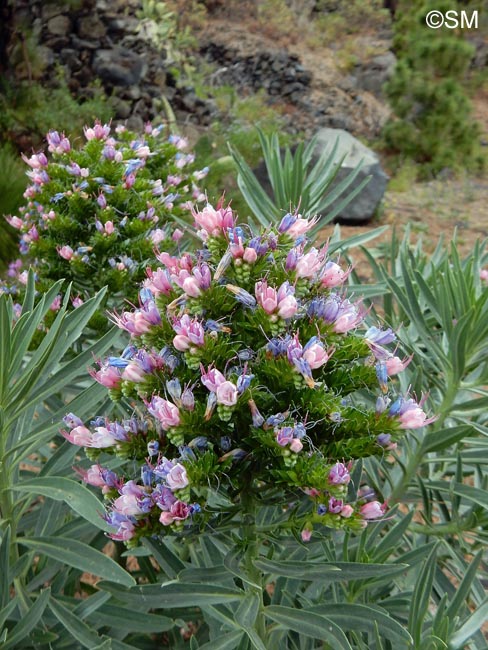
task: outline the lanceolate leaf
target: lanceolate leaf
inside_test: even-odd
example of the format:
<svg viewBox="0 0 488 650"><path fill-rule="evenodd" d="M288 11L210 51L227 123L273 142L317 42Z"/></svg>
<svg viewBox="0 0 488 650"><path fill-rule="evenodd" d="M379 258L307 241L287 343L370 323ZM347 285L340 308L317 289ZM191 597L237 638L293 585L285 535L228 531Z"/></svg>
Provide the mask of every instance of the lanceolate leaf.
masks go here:
<svg viewBox="0 0 488 650"><path fill-rule="evenodd" d="M109 532L112 530L106 523L102 517L104 510L104 506L92 492L86 487L80 483L68 478L43 476L34 478L23 482L12 488L13 490L26 493L42 495L52 499L65 502L78 514L93 524L98 528Z"/></svg>
<svg viewBox="0 0 488 650"><path fill-rule="evenodd" d="M288 607L274 605L264 608L265 616L287 628L309 637L326 641L334 648L341 650L352 650L347 638L341 628L332 621L329 617L316 613L299 609L295 609Z"/></svg>
<svg viewBox="0 0 488 650"><path fill-rule="evenodd" d="M336 604L327 603L311 607L307 610L327 617L342 629L355 630L375 635L376 625L382 637L390 640L395 648L404 648L409 646L412 642L412 638L406 629L391 617L387 615L385 611L379 607L356 604L342 603Z"/></svg>
<svg viewBox="0 0 488 650"><path fill-rule="evenodd" d="M92 650L100 645L104 641L95 630L79 619L79 617L72 613L67 607L57 600L52 599L49 605L52 612L73 638L80 643L86 648Z"/></svg>
<svg viewBox="0 0 488 650"><path fill-rule="evenodd" d="M462 650L465 646L466 642L474 635L479 632L483 624L485 624L488 617L488 598L473 612L461 627L451 638L449 644L449 650Z"/></svg>
<svg viewBox="0 0 488 650"><path fill-rule="evenodd" d="M50 589L47 589L42 592L35 602L10 632L7 636L6 642L1 646L3 650L16 649L21 647L20 642L27 637L37 624L42 616L50 598Z"/></svg>
<svg viewBox="0 0 488 650"><path fill-rule="evenodd" d="M32 549L53 559L78 569L82 571L92 573L100 577L128 587L135 584L134 578L108 556L77 540L53 537L30 538L18 538L16 542Z"/></svg>
<svg viewBox="0 0 488 650"><path fill-rule="evenodd" d="M255 561L255 565L262 570L271 574L311 581L320 580L339 582L339 581L369 579L397 575L403 572L408 568L407 566L376 564L349 563L335 562L330 564L326 563L321 563L285 561L277 562L263 559Z"/></svg>
<svg viewBox="0 0 488 650"><path fill-rule="evenodd" d="M115 595L119 600L131 604L153 608L203 607L216 604L237 601L244 597L244 592L219 585L193 583L186 583L172 582L161 585L145 585L133 587L129 589L121 589L117 586L110 583L101 582L97 586L101 589L106 590Z"/></svg>
<svg viewBox="0 0 488 650"><path fill-rule="evenodd" d="M241 631L237 631L224 634L217 639L204 644L205 645L200 646L199 650L235 650L240 647L241 640L245 637L245 633Z"/></svg>

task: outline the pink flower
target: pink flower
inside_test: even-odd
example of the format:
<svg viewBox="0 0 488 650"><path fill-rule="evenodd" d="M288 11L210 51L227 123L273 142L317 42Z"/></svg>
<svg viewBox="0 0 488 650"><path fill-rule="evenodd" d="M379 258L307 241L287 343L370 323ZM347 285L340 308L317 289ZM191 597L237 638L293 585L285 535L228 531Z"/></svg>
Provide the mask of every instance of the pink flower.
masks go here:
<svg viewBox="0 0 488 650"><path fill-rule="evenodd" d="M488 282L488 269L483 269L481 270L479 275L481 280L486 281Z"/></svg>
<svg viewBox="0 0 488 650"><path fill-rule="evenodd" d="M106 486L105 480L103 478L100 465L96 464L91 466L88 470L77 470L81 475L84 482L95 487L99 487L101 488Z"/></svg>
<svg viewBox="0 0 488 650"><path fill-rule="evenodd" d="M114 225L112 221L107 221L104 226L105 234L109 235L114 233Z"/></svg>
<svg viewBox="0 0 488 650"><path fill-rule="evenodd" d="M304 528L301 532L301 537L302 541L306 543L309 542L312 536L312 530L307 528Z"/></svg>
<svg viewBox="0 0 488 650"><path fill-rule="evenodd" d="M179 228L175 229L171 237L172 240L176 242L180 241L184 235L183 230L182 232Z"/></svg>
<svg viewBox="0 0 488 650"><path fill-rule="evenodd" d="M349 469L344 463L338 462L329 470L328 480L330 484L335 485L340 485L342 484L347 485L351 479Z"/></svg>
<svg viewBox="0 0 488 650"><path fill-rule="evenodd" d="M354 511L352 506L350 505L344 505L341 510L340 515L344 518L350 518L352 515Z"/></svg>
<svg viewBox="0 0 488 650"><path fill-rule="evenodd" d="M160 421L163 429L166 430L179 425L180 421L180 416L178 407L170 401L161 398L155 395L147 406L150 413Z"/></svg>
<svg viewBox="0 0 488 650"><path fill-rule="evenodd" d="M89 374L99 383L105 387L110 389L114 389L119 387L122 380L120 370L107 364L103 364L105 365L101 365L100 370L96 371L89 369Z"/></svg>
<svg viewBox="0 0 488 650"><path fill-rule="evenodd" d="M99 426L95 428L93 435L92 433L91 447L98 448L104 448L111 447L117 443L117 441L112 432L106 427Z"/></svg>
<svg viewBox="0 0 488 650"><path fill-rule="evenodd" d="M87 140L89 141L93 139L104 140L109 136L110 132L110 126L106 124L102 126L100 122L97 120L93 128L89 127L84 127L83 131Z"/></svg>
<svg viewBox="0 0 488 650"><path fill-rule="evenodd" d="M290 450L295 453L299 452L303 449L303 445L300 439L294 437L290 444Z"/></svg>
<svg viewBox="0 0 488 650"><path fill-rule="evenodd" d="M178 463L173 466L167 475L166 480L168 487L172 490L179 490L185 488L189 483L185 467Z"/></svg>
<svg viewBox="0 0 488 650"><path fill-rule="evenodd" d="M286 298L279 302L278 309L278 314L281 318L286 319L293 317L297 313L298 309L298 305L296 299L293 295L286 296Z"/></svg>
<svg viewBox="0 0 488 650"><path fill-rule="evenodd" d="M83 299L79 296L78 296L73 299L72 300L72 304L74 308L77 308L84 304L84 303Z"/></svg>
<svg viewBox="0 0 488 650"><path fill-rule="evenodd" d="M224 405L228 406L232 406L236 404L237 400L237 388L232 382L228 381L223 381L217 388L216 392L217 398L217 402Z"/></svg>
<svg viewBox="0 0 488 650"><path fill-rule="evenodd" d="M333 324L333 330L337 333L346 333L352 329L356 328L360 324L363 319L363 315L356 305L346 299L341 303L337 317Z"/></svg>
<svg viewBox="0 0 488 650"><path fill-rule="evenodd" d="M171 525L174 521L175 520L173 516L170 511L163 511L160 516L159 519L160 523L166 526Z"/></svg>
<svg viewBox="0 0 488 650"><path fill-rule="evenodd" d="M392 376L397 374L405 369L411 361L413 357L413 354L408 357L406 357L402 360L397 356L393 356L388 358L385 362L386 369L389 376Z"/></svg>
<svg viewBox="0 0 488 650"><path fill-rule="evenodd" d="M369 520L373 520L381 518L385 513L388 507L386 503L381 504L380 502L376 501L372 501L363 505L360 509L360 513L364 519Z"/></svg>
<svg viewBox="0 0 488 650"><path fill-rule="evenodd" d="M147 376L145 372L141 366L135 361L131 361L122 372L122 379L130 381L135 383L139 383L145 380Z"/></svg>
<svg viewBox="0 0 488 650"><path fill-rule="evenodd" d="M81 426L74 427L69 433L63 430L60 432L66 440L75 445L80 446L86 447L90 447L92 442L92 434L90 430L83 425L79 425Z"/></svg>
<svg viewBox="0 0 488 650"><path fill-rule="evenodd" d="M129 519L125 519L117 524L118 528L117 532L109 534L109 536L112 540L125 542L131 539L134 535L135 526Z"/></svg>
<svg viewBox="0 0 488 650"><path fill-rule="evenodd" d="M323 344L319 343L315 343L309 347L305 346L303 354L303 358L307 361L309 365L312 370L318 368L327 363L333 351L332 348L326 351Z"/></svg>
<svg viewBox="0 0 488 650"><path fill-rule="evenodd" d="M27 164L33 169L39 169L46 166L48 163L47 159L44 153L41 152L40 154L34 154L28 159L23 153L22 158L26 164Z"/></svg>
<svg viewBox="0 0 488 650"><path fill-rule="evenodd" d="M258 304L264 309L267 314L272 314L276 309L278 304L277 291L273 287L268 287L266 279L261 281L258 281L255 285L255 294Z"/></svg>
<svg viewBox="0 0 488 650"><path fill-rule="evenodd" d="M399 417L400 423L400 427L403 429L413 429L420 428L433 421L433 418L428 419L425 413L419 405L416 404L404 411Z"/></svg>
<svg viewBox="0 0 488 650"><path fill-rule="evenodd" d="M190 513L190 509L188 505L180 501L177 501L171 506L170 511L163 511L160 516L159 521L164 525L170 525L176 521L180 521L186 519Z"/></svg>
<svg viewBox="0 0 488 650"><path fill-rule="evenodd" d="M72 248L68 245L65 245L57 248L57 251L60 256L64 259L69 261L73 258L74 252Z"/></svg>
<svg viewBox="0 0 488 650"><path fill-rule="evenodd" d="M50 310L53 311L57 311L60 309L61 305L61 295L58 294L53 301L50 306Z"/></svg>
<svg viewBox="0 0 488 650"><path fill-rule="evenodd" d="M296 264L295 272L298 278L311 278L320 270L323 260L325 254L324 250L320 251L313 247L309 252L299 258Z"/></svg>
<svg viewBox="0 0 488 650"><path fill-rule="evenodd" d="M204 367L200 365L201 375L201 379L203 384L208 390L212 392L216 392L219 386L226 381L225 377L220 371L215 368L209 367L208 371L205 371Z"/></svg>
<svg viewBox="0 0 488 650"><path fill-rule="evenodd" d="M181 285L182 290L190 297L197 298L202 294L197 278L190 276L185 279Z"/></svg>
<svg viewBox="0 0 488 650"><path fill-rule="evenodd" d="M144 287L149 288L156 297L162 294L167 295L172 291L173 287L167 271L165 269L159 268L153 272L149 267L146 271L148 279L144 281Z"/></svg>
<svg viewBox="0 0 488 650"><path fill-rule="evenodd" d="M201 212L192 209L192 215L194 218L196 225L201 227L206 236L218 236L227 231L228 228L234 228L234 217L230 207L223 208L219 205L215 210L208 202Z"/></svg>
<svg viewBox="0 0 488 650"><path fill-rule="evenodd" d="M114 501L113 506L114 511L126 516L136 516L144 513L139 504L139 497L134 494L126 494L119 497Z"/></svg>
<svg viewBox="0 0 488 650"><path fill-rule="evenodd" d="M23 228L24 222L19 217L15 216L10 216L12 217L6 217L7 222L14 228L19 229Z"/></svg>
<svg viewBox="0 0 488 650"><path fill-rule="evenodd" d="M320 278L322 286L329 288L335 287L344 283L348 276L351 270L343 271L339 265L330 261L326 263L326 264Z"/></svg>
<svg viewBox="0 0 488 650"><path fill-rule="evenodd" d="M247 247L244 251L243 255L243 259L246 263L251 264L253 264L257 259L257 253L255 249L251 247Z"/></svg>

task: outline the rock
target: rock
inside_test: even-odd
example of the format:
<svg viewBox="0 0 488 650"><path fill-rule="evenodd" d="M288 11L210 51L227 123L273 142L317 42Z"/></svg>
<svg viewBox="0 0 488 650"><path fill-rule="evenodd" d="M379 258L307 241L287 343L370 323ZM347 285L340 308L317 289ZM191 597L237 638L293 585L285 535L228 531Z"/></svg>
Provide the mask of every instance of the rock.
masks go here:
<svg viewBox="0 0 488 650"><path fill-rule="evenodd" d="M69 17L65 15L58 15L49 19L47 23L47 29L50 34L56 36L62 36L66 37L70 33L71 29L71 21Z"/></svg>
<svg viewBox="0 0 488 650"><path fill-rule="evenodd" d="M362 89L370 92L377 96L381 96L383 86L390 78L396 65L397 60L395 55L391 51L375 57L369 61L360 65L358 70L355 71L357 86Z"/></svg>
<svg viewBox="0 0 488 650"><path fill-rule="evenodd" d="M63 63L69 67L71 71L76 71L82 68L82 63L78 56L77 50L70 48L63 48L60 52L60 58Z"/></svg>
<svg viewBox="0 0 488 650"><path fill-rule="evenodd" d="M88 39L90 40L103 38L106 34L106 28L96 13L83 17L78 20L77 28L78 34L81 39Z"/></svg>
<svg viewBox="0 0 488 650"><path fill-rule="evenodd" d="M127 120L126 124L127 128L132 131L138 132L142 132L144 128L144 120L138 115L133 115Z"/></svg>
<svg viewBox="0 0 488 650"><path fill-rule="evenodd" d="M111 98L110 103L113 109L116 118L121 119L126 119L130 116L131 112L131 106L130 102L125 101L116 96Z"/></svg>
<svg viewBox="0 0 488 650"><path fill-rule="evenodd" d="M142 58L133 52L117 47L112 49L100 50L95 53L93 63L93 68L97 76L105 83L113 85L127 86L138 85L145 73L146 66Z"/></svg>
<svg viewBox="0 0 488 650"><path fill-rule="evenodd" d="M71 45L78 50L96 50L100 48L100 41L94 40L82 39L77 36L74 33L71 37Z"/></svg>
<svg viewBox="0 0 488 650"><path fill-rule="evenodd" d="M314 154L317 160L326 147L331 151L338 138L338 148L334 158L337 163L345 156L341 166L330 188L336 187L345 178L362 162L361 169L352 183L340 197L326 209L328 213L332 210L353 190L368 176L372 176L369 182L353 200L337 216L335 220L341 223L365 223L373 217L384 195L389 177L383 171L377 154L363 144L348 132L341 129L324 128L317 131L317 144Z"/></svg>

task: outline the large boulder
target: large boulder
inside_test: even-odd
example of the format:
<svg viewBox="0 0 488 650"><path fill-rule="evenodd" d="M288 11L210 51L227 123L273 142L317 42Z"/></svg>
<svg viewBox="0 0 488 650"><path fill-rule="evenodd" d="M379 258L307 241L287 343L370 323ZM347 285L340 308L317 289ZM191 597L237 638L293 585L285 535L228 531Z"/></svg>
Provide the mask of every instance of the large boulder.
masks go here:
<svg viewBox="0 0 488 650"><path fill-rule="evenodd" d="M333 189L343 180L361 163L361 168L357 176L345 192L332 204L327 209L327 213L332 210L352 191L359 186L366 177L371 176L370 180L360 192L336 217L335 222L351 224L365 223L373 217L384 195L388 181L388 177L382 168L378 155L363 144L348 132L341 129L323 128L317 132L317 144L314 154L317 160L325 148L331 151L337 140L338 144L335 160L337 164L344 158L340 168L329 190Z"/></svg>

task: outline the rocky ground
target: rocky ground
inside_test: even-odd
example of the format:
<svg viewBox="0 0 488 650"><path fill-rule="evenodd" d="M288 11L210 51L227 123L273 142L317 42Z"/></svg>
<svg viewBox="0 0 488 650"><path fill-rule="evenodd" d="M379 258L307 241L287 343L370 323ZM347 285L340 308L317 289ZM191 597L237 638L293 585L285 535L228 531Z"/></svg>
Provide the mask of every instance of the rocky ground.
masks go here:
<svg viewBox="0 0 488 650"><path fill-rule="evenodd" d="M310 137L318 127L327 126L346 129L361 139L374 140L379 134L390 113L380 89L396 61L391 51L391 32L383 22L377 29L370 25L358 37L357 48L371 54L360 64L349 65L349 70L344 71L343 54L339 50L339 43L311 43L295 34L285 34L276 27L261 23L253 17L249 2L236 13L235 8L231 11L220 5L214 16L210 15L202 34L203 52L209 54L209 42L220 55L220 59L214 54L211 61L219 63L223 80L256 89L262 78L251 66L235 66L235 60L256 59L256 53L275 53L284 52L296 58L305 72L311 72L309 83L289 96L279 96L281 108L285 99L285 112L292 127ZM395 227L400 235L410 225L413 239L421 237L427 250L433 249L441 235L450 240L456 228L458 247L462 254L469 253L476 239L488 237L488 174L481 177L446 178L429 182L412 182L407 178L402 182L393 182L387 190L379 216L367 225L341 227L343 238L383 225ZM484 141L488 143L488 90L478 91L473 101L474 117L481 125ZM368 246L376 248L390 237L390 229ZM383 165L388 171L389 161L383 157ZM233 52L234 69L229 64ZM326 227L324 236L331 230ZM359 262L362 256L355 254Z"/></svg>
<svg viewBox="0 0 488 650"><path fill-rule="evenodd" d="M196 59L212 63L206 81L210 88L225 85L233 86L242 94L262 91L267 101L285 117L288 131L309 139L320 127L341 128L368 142L375 142L390 113L380 89L395 65L395 58L391 51L391 24L388 15L374 15L358 27L353 35L336 30L311 28L305 10L317 4L309 0L265 1L251 0L206 0L207 11L195 29L185 0L173 0L181 10L179 16L182 28L187 22L197 37L200 50ZM15 5L19 16L28 15L40 36L47 84L60 65L64 68L71 90L83 96L93 78L98 77L107 93L112 94L116 119L127 121L132 129L142 128L142 123L165 110L160 98L165 96L181 122L196 124L200 135L209 123L224 118L212 97L203 100L191 85L177 83L168 61L168 52L155 41L147 24L136 18L140 0L84 0L77 10L61 4L46 4L38 0L21 0ZM427 247L433 247L442 232L450 239L455 226L458 231L458 246L466 253L478 237L488 236L488 174L481 178L444 179L425 183L417 183L408 178L393 180L386 193L382 210L372 224L359 227L360 231L385 224L395 225L400 232L410 222L414 235L422 236ZM482 126L484 142L488 143L487 84L474 98L474 116ZM481 43L478 58L484 66L488 60L486 43ZM357 232L359 228L343 227L344 237ZM390 163L385 157L383 163L388 173Z"/></svg>

